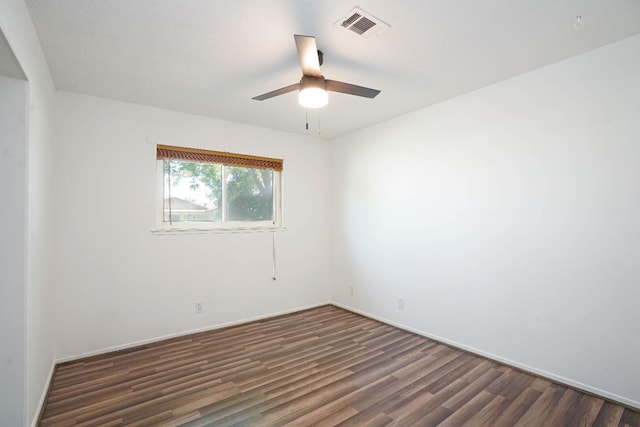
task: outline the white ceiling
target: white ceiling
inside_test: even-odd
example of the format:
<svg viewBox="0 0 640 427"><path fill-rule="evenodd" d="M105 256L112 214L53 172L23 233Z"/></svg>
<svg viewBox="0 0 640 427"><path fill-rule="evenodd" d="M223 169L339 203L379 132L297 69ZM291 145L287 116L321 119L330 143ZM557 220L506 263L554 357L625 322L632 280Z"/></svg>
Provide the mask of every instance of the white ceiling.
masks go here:
<svg viewBox="0 0 640 427"><path fill-rule="evenodd" d="M57 88L292 132L316 134L329 139L508 78L636 34L640 33L640 0L359 0L352 3L334 0L27 0ZM293 34L313 35L324 54L324 77L382 90L374 100L331 92L328 107L309 111L310 130L305 130L305 110L297 104L296 91L265 101L253 101L252 97L299 81L301 77ZM392 26L377 38L365 39L333 24L356 5ZM577 15L582 16L583 27L574 29Z"/></svg>

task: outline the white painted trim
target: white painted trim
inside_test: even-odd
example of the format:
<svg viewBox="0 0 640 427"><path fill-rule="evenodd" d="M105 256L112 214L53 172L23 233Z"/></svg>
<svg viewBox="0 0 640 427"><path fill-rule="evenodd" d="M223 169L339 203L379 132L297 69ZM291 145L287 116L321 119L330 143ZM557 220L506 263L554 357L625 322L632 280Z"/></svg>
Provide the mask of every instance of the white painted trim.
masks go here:
<svg viewBox="0 0 640 427"><path fill-rule="evenodd" d="M419 330L355 308L332 301L331 304L343 309L368 317L381 322L416 334L471 353L490 359L499 363L513 367L528 373L543 377L550 380L621 404L636 410L640 410L640 402L634 401L618 395L576 381L505 358L454 341L432 334Z"/></svg>
<svg viewBox="0 0 640 427"><path fill-rule="evenodd" d="M123 350L164 340L188 335L208 331L234 326L297 312L333 304L329 301L325 302L297 308L268 314L225 323L194 329L138 341L121 345L110 347L75 355L60 358L55 360L55 364L63 363L94 356L116 351Z"/></svg>
<svg viewBox="0 0 640 427"><path fill-rule="evenodd" d="M209 234L226 233L249 233L276 232L282 232L286 231L287 227L281 226L271 226L255 227L228 227L194 228L166 228L152 229L151 233L158 236L175 235Z"/></svg>
<svg viewBox="0 0 640 427"><path fill-rule="evenodd" d="M36 405L34 416L31 423L31 427L37 427L38 422L45 403L48 395L48 393L55 369L56 363L55 361L52 361L51 367L45 383L37 407Z"/></svg>

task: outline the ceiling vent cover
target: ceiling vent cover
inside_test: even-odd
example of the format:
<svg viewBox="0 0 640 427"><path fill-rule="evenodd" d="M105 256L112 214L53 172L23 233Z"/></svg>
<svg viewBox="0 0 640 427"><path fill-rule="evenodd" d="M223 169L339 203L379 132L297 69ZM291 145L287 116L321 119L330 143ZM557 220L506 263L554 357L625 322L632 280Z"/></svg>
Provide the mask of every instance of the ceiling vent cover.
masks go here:
<svg viewBox="0 0 640 427"><path fill-rule="evenodd" d="M387 30L390 26L383 21L364 11L358 7L355 7L335 23L334 25L342 27L366 38L371 38L380 34Z"/></svg>

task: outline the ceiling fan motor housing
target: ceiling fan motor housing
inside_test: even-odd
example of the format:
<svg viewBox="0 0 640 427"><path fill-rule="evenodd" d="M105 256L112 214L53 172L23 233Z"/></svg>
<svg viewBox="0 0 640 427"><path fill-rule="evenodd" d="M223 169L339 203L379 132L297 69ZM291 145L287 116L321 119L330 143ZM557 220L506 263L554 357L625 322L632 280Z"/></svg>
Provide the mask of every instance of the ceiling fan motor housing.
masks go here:
<svg viewBox="0 0 640 427"><path fill-rule="evenodd" d="M326 91L326 82L323 76L318 77L303 75L300 81L300 90L303 90L307 88L319 88Z"/></svg>

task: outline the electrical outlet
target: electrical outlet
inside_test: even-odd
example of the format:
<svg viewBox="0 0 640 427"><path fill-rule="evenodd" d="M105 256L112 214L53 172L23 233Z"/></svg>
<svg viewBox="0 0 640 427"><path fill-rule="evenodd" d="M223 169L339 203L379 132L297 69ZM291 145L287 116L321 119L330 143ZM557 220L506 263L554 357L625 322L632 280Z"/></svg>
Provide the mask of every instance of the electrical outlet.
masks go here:
<svg viewBox="0 0 640 427"><path fill-rule="evenodd" d="M397 301L398 309L403 310L405 309L405 302L403 297L398 297Z"/></svg>
<svg viewBox="0 0 640 427"><path fill-rule="evenodd" d="M203 306L202 302L198 301L196 301L195 304L195 313L198 314L204 313L203 312Z"/></svg>
<svg viewBox="0 0 640 427"><path fill-rule="evenodd" d="M349 291L349 293L352 297L354 294L354 286L352 286L354 285L350 286Z"/></svg>

